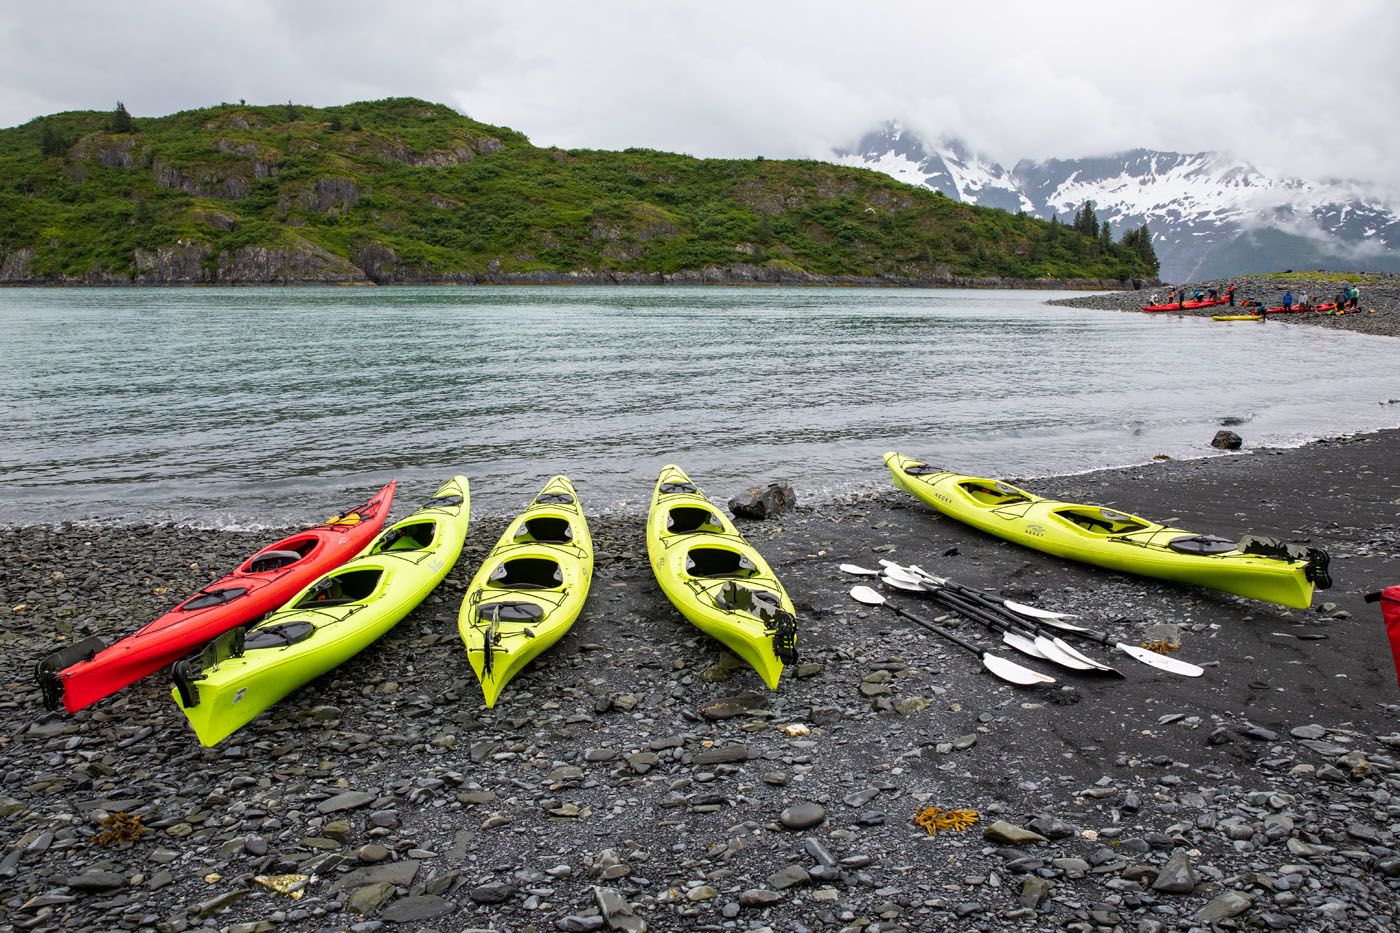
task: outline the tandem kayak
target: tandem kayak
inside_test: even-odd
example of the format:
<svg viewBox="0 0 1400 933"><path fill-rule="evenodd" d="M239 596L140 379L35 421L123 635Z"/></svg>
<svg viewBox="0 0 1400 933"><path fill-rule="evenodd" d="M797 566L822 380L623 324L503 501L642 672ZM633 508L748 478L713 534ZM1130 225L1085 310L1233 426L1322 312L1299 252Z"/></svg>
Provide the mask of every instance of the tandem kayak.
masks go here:
<svg viewBox="0 0 1400 933"><path fill-rule="evenodd" d="M564 636L582 611L590 588L594 559L591 537L575 490L566 476L551 477L529 507L510 524L469 585L459 613L459 631L467 651L469 662L481 685L486 706L492 708L505 685L525 667Z"/></svg>
<svg viewBox="0 0 1400 933"><path fill-rule="evenodd" d="M76 712L147 675L172 664L205 643L235 627L249 622L279 607L315 579L359 554L380 530L389 514L396 486L391 481L364 504L260 549L227 575L211 583L141 629L108 645L101 637L92 637L49 654L35 664L35 673L47 708Z"/></svg>
<svg viewBox="0 0 1400 933"><path fill-rule="evenodd" d="M670 464L661 470L649 511L646 533L649 559L658 582L671 603L697 628L718 640L756 670L769 688L776 691L784 665L797 663L795 610L788 596L764 558L740 535L730 520L716 509L680 468Z"/></svg>
<svg viewBox="0 0 1400 933"><path fill-rule="evenodd" d="M1212 300L1177 302L1156 305L1142 306L1140 311L1147 312L1163 312L1181 310L1190 310L1216 306L1228 303L1228 297L1223 297Z"/></svg>
<svg viewBox="0 0 1400 933"><path fill-rule="evenodd" d="M896 485L939 512L1007 540L1055 555L1115 570L1207 587L1242 596L1297 608L1309 607L1314 589L1329 588L1328 554L1320 549L1249 536L1238 541L1202 535L1101 507L1048 500L998 480L955 474L890 451L884 458Z"/></svg>
<svg viewBox="0 0 1400 933"><path fill-rule="evenodd" d="M1293 305L1286 308L1283 306L1277 306L1264 309L1264 313L1270 314L1289 313L1326 312L1335 311L1337 307L1335 302L1322 303L1322 304L1307 306Z"/></svg>
<svg viewBox="0 0 1400 933"><path fill-rule="evenodd" d="M444 485L421 508L379 535L364 554L317 580L283 607L257 624L225 633L195 656L178 662L172 668L174 698L205 747L218 743L300 686L345 662L386 633L432 592L453 567L461 551L468 528L469 500L467 477L457 476Z"/></svg>

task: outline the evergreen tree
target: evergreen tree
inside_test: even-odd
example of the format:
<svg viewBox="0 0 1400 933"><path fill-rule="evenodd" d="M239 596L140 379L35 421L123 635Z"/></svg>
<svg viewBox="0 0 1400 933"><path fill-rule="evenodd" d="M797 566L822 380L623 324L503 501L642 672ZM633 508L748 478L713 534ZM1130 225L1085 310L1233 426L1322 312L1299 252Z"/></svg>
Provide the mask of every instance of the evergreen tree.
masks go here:
<svg viewBox="0 0 1400 933"><path fill-rule="evenodd" d="M1109 221L1105 220L1100 227L1099 243L1102 249L1106 252L1112 247L1111 226Z"/></svg>
<svg viewBox="0 0 1400 933"><path fill-rule="evenodd" d="M1092 201L1086 200L1080 210L1076 213L1073 223L1074 229L1089 238L1098 238L1100 231L1099 225Z"/></svg>
<svg viewBox="0 0 1400 933"><path fill-rule="evenodd" d="M53 156L65 154L69 144L60 134L56 132L50 124L44 123L41 132L41 150L44 156Z"/></svg>
<svg viewBox="0 0 1400 933"><path fill-rule="evenodd" d="M333 132L339 132L342 128L342 121L338 115L332 115L329 120L328 125L328 129Z"/></svg>
<svg viewBox="0 0 1400 933"><path fill-rule="evenodd" d="M1137 236L1134 246L1135 250L1155 273L1159 268L1159 261L1151 242L1152 236L1145 222L1137 232Z"/></svg>
<svg viewBox="0 0 1400 933"><path fill-rule="evenodd" d="M118 101L111 114L110 129L112 133L131 133L135 131L134 123L131 116L125 107L123 102Z"/></svg>

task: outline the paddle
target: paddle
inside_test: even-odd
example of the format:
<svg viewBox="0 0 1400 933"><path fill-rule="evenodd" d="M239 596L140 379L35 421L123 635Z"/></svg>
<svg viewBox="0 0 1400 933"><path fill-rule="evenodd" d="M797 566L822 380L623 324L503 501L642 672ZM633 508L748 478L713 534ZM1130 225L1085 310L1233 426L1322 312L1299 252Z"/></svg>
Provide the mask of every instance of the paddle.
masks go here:
<svg viewBox="0 0 1400 933"><path fill-rule="evenodd" d="M1041 660L1048 660L1045 654L1038 648L1033 640L1007 629L1002 631L1002 639L1003 643L1014 649L1031 657ZM880 581L894 588L917 592L923 595L929 595L923 586L915 584L890 576L881 576Z"/></svg>
<svg viewBox="0 0 1400 933"><path fill-rule="evenodd" d="M1056 612L1025 605L1008 600L1001 600L1002 605L1021 615L1044 620L1074 618L1073 614ZM853 564L840 564L840 570L849 574L858 575L878 576L884 571L867 569ZM959 589L969 589L947 580L931 577L937 583ZM1077 626L1066 624L1058 627L1071 631L1078 630ZM881 560L882 565L900 566L891 561Z"/></svg>
<svg viewBox="0 0 1400 933"><path fill-rule="evenodd" d="M899 588L918 589L944 607L1003 634L1003 641L1021 651L1027 642L1036 650L1027 653L1067 668L1080 671L1092 670L1117 673L1117 671L1083 655L1061 640L1037 631L1025 620L1006 614L1004 610L993 611L989 606L935 585L896 565L888 567L883 580Z"/></svg>
<svg viewBox="0 0 1400 933"><path fill-rule="evenodd" d="M985 651L973 644L892 604L884 597L868 586L857 586L850 591L852 597L863 604L885 606L897 614L979 657L984 667L995 676L1007 682L1019 685L1048 684L1055 683L1055 679Z"/></svg>

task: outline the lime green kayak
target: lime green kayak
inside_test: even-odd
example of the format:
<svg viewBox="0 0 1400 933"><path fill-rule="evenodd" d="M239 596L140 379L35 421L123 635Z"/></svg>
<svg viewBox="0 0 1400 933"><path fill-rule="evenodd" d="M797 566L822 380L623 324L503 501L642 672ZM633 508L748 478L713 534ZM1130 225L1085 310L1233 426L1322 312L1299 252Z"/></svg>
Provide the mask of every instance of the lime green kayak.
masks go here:
<svg viewBox="0 0 1400 933"><path fill-rule="evenodd" d="M1207 587L1241 596L1298 608L1309 607L1315 587L1324 589L1330 586L1328 554L1320 549L1287 544L1268 538L1247 537L1239 541L1197 534L1098 506L1068 503L1046 499L997 480L956 474L890 451L884 458L896 485L943 514L1010 541L1052 554L1115 570Z"/></svg>
<svg viewBox="0 0 1400 933"><path fill-rule="evenodd" d="M529 507L510 524L469 585L459 613L459 629L471 666L480 682L486 706L493 707L505 685L535 658L560 640L581 613L590 588L594 557L591 537L575 490L566 476L551 477Z"/></svg>
<svg viewBox="0 0 1400 933"><path fill-rule="evenodd" d="M275 613L251 627L234 629L212 642L201 654L176 663L172 671L175 682L173 696L204 746L217 744L298 687L344 663L387 632L432 592L454 565L465 541L469 518L468 478L458 475L442 486L422 508L382 532L361 555L317 580Z"/></svg>
<svg viewBox="0 0 1400 933"><path fill-rule="evenodd" d="M699 629L718 640L755 669L770 689L777 689L784 665L796 663L796 619L792 602L764 558L739 534L729 519L716 509L678 466L663 467L654 492L647 523L647 543L650 562L662 590L678 610Z"/></svg>

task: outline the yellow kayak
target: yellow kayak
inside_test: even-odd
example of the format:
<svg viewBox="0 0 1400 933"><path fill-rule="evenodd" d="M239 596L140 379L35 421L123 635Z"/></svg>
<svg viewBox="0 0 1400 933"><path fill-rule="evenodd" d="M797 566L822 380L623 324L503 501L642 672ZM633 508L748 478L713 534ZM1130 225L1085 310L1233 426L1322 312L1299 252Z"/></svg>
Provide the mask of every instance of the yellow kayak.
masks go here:
<svg viewBox="0 0 1400 933"><path fill-rule="evenodd" d="M456 563L467 533L469 518L468 478L458 475L441 487L420 509L379 534L362 554L318 579L281 608L257 624L225 633L195 656L176 663L171 671L176 685L171 692L204 746L215 745L297 688L342 664L385 634L433 591Z"/></svg>
<svg viewBox="0 0 1400 933"><path fill-rule="evenodd" d="M481 684L486 707L493 707L505 685L535 658L563 638L583 609L592 580L594 553L589 531L574 488L566 476L551 477L529 507L510 524L469 585L459 613L459 629L471 666Z"/></svg>
<svg viewBox="0 0 1400 933"><path fill-rule="evenodd" d="M777 690L784 664L796 664L796 617L791 601L766 561L737 531L730 520L715 508L679 467L670 464L662 469L654 492L647 523L648 556L661 589L678 610L699 629L718 640L755 669L770 689Z"/></svg>
<svg viewBox="0 0 1400 933"><path fill-rule="evenodd" d="M1223 322L1252 321L1264 321L1264 315L1244 314L1237 314L1235 315L1220 315L1212 316L1212 321Z"/></svg>
<svg viewBox="0 0 1400 933"><path fill-rule="evenodd" d="M1247 537L1238 541L1197 534L1098 506L1069 503L1046 499L997 480L956 474L890 451L884 458L896 485L943 514L1010 541L1052 554L1116 570L1207 587L1242 596L1302 609L1310 606L1314 588L1329 588L1328 555L1320 549L1289 544L1269 538Z"/></svg>

